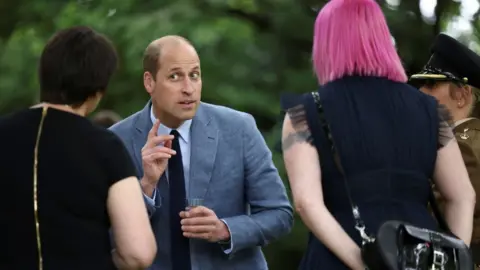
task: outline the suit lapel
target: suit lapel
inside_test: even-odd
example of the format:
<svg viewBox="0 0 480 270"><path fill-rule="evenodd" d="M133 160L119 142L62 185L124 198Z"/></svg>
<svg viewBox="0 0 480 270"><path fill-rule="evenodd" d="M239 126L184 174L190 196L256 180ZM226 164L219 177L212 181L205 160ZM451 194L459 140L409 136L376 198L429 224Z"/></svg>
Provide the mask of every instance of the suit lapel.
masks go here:
<svg viewBox="0 0 480 270"><path fill-rule="evenodd" d="M190 169L189 196L193 198L204 198L207 192L211 179L216 156L218 141L218 129L212 123L204 104L201 103L197 112L197 113L192 122L191 133L191 146Z"/></svg>
<svg viewBox="0 0 480 270"><path fill-rule="evenodd" d="M142 168L142 163L141 150L146 143L149 130L151 129L153 125L150 118L150 112L151 102L150 100L141 112L137 116L137 118L134 124L134 128L133 132L132 141L134 151L134 155L135 161L139 166L139 168ZM143 176L143 171L141 173Z"/></svg>
<svg viewBox="0 0 480 270"><path fill-rule="evenodd" d="M207 192L209 184L211 179L217 151L218 137L218 128L212 123L203 103L201 103L196 115L192 121L191 132L191 148L190 167L189 196L193 198L203 198ZM151 101L149 101L142 111L138 115L134 125L132 140L135 161L140 169L140 176L143 176L141 150L146 142L149 130L153 127L150 117L150 113ZM168 183L162 179L158 185L165 185L159 188L161 195L164 199L168 194Z"/></svg>

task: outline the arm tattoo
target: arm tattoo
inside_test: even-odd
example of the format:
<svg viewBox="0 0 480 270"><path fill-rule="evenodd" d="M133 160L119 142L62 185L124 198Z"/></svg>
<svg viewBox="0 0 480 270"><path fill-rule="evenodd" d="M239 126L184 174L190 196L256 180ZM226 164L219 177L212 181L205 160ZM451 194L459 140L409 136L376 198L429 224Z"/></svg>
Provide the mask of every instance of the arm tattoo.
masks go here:
<svg viewBox="0 0 480 270"><path fill-rule="evenodd" d="M308 142L310 139L311 133L307 130L303 131L299 131L293 132L287 135L282 141L282 150L285 151L287 150L296 143Z"/></svg>

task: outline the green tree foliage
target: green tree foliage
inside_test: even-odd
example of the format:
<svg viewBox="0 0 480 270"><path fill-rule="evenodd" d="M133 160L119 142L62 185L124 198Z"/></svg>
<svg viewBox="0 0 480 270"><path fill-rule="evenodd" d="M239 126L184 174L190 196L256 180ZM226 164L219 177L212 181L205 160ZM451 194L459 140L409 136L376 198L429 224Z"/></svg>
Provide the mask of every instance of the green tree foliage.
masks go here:
<svg viewBox="0 0 480 270"><path fill-rule="evenodd" d="M177 34L190 39L197 48L201 58L204 85L203 101L229 106L253 114L269 145L273 146L279 139L279 96L282 91L304 92L316 89L316 80L311 69L310 58L311 43L315 13L311 7L319 8L326 2L315 0L153 0L79 0L75 1L45 0L0 1L0 114L26 107L37 101L38 82L36 72L38 58L45 43L56 30L78 24L91 26L109 36L117 46L121 61L121 65L101 107L115 110L124 117L142 108L149 98L143 87L141 66L143 50L152 40L164 35ZM407 71L412 72L419 71L428 58L428 50L433 37L445 27L446 22L459 13L459 3L447 0L437 0L435 14L437 19L427 23L421 14L418 1L406 0L390 1L380 0ZM290 235L265 249L271 269L295 269L306 246L306 230L298 217L294 230ZM275 152L274 160L282 176L285 176L281 156ZM478 37L480 33L478 13L474 15L474 35Z"/></svg>

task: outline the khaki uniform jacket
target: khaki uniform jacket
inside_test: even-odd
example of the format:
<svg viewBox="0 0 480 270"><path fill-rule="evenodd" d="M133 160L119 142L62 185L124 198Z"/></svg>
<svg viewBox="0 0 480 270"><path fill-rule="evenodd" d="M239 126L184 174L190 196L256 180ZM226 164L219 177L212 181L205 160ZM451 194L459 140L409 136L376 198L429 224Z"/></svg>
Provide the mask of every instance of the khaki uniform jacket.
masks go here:
<svg viewBox="0 0 480 270"><path fill-rule="evenodd" d="M476 193L480 195L480 119L472 118L460 124L453 129L454 134L457 141L472 184ZM471 243L473 259L476 265L475 269L480 270L480 204L476 204L474 214L474 219L472 239ZM443 213L444 203L438 191L434 186L434 191L437 202Z"/></svg>
<svg viewBox="0 0 480 270"><path fill-rule="evenodd" d="M476 193L480 195L480 119L474 118L466 121L454 128L454 133L457 141L471 181ZM480 244L480 204L477 203L475 207L474 218L474 226L472 238L472 244Z"/></svg>

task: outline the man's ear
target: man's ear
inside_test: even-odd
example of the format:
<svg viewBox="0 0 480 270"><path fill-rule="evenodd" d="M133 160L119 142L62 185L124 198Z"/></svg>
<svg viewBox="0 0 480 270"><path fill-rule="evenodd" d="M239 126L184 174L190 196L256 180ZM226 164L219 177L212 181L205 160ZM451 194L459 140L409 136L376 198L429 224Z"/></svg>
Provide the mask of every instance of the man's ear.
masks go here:
<svg viewBox="0 0 480 270"><path fill-rule="evenodd" d="M149 94L152 94L155 87L155 79L150 72L146 71L143 75L144 86L146 90Z"/></svg>

